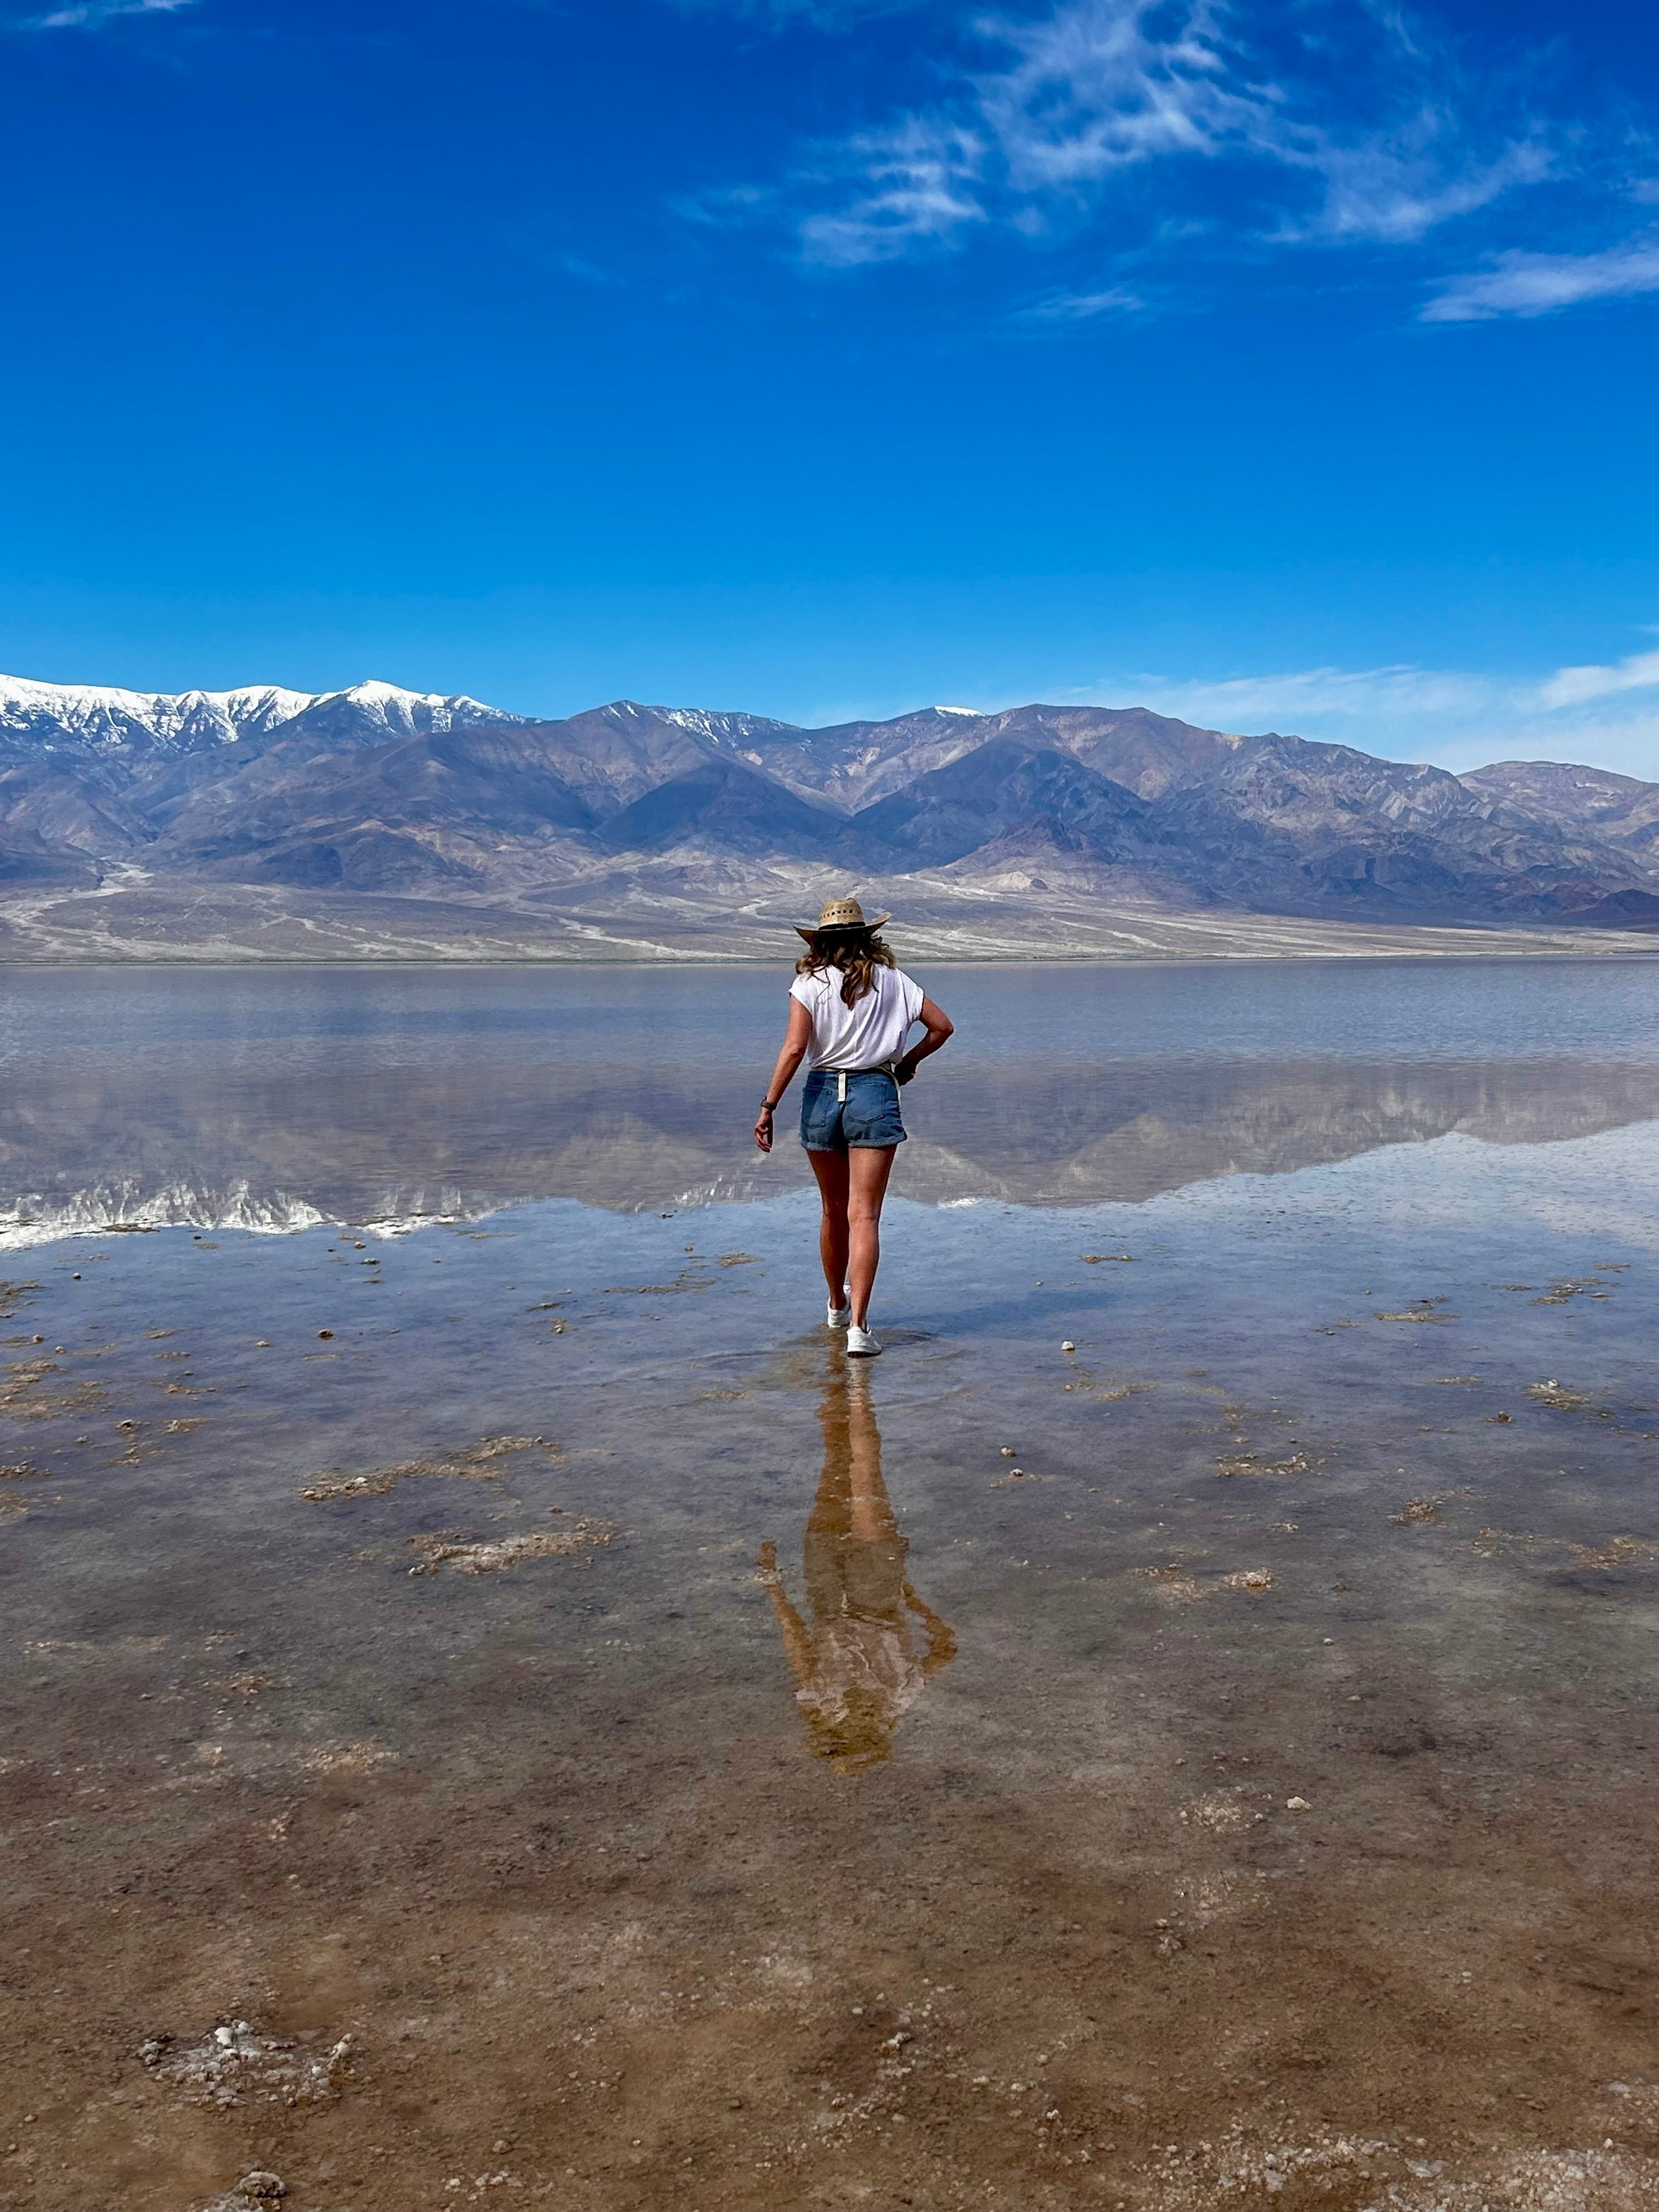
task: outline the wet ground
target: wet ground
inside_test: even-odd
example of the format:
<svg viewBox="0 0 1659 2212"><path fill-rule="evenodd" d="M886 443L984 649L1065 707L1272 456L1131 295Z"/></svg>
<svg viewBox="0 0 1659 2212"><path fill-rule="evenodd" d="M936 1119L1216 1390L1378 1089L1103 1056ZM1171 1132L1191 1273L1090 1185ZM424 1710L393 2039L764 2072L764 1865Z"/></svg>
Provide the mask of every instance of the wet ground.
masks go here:
<svg viewBox="0 0 1659 2212"><path fill-rule="evenodd" d="M1655 1802L1659 1117L1544 1143L1451 1133L1277 1174L1218 1176L1140 1200L894 1206L877 1315L884 1356L850 1365L822 1327L806 1195L612 1213L562 1197L398 1234L164 1228L40 1241L5 1255L0 1380L1 2206L31 2212L185 2212L280 2202L292 2212L401 2212L520 2202L575 2212L727 2207L1286 2208L1609 2208L1659 2204Z"/></svg>

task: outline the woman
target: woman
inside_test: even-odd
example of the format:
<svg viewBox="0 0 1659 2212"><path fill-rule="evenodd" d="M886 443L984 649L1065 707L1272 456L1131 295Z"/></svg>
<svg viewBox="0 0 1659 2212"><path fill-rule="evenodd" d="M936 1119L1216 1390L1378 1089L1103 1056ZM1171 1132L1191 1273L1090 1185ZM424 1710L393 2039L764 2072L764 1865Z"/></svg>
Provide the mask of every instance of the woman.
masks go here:
<svg viewBox="0 0 1659 2212"><path fill-rule="evenodd" d="M770 1152L775 1110L804 1058L809 1064L801 1109L801 1139L818 1182L823 1208L819 1247L829 1292L827 1325L848 1329L847 1351L852 1356L874 1356L882 1349L868 1329L868 1308L879 1258L879 1218L896 1146L904 1140L897 1090L952 1035L953 1024L912 979L897 969L890 950L877 933L890 915L866 919L856 898L828 902L816 927L795 926L809 949L798 963L787 1034L754 1130L758 1148ZM918 1019L927 1034L907 1050L906 1040Z"/></svg>

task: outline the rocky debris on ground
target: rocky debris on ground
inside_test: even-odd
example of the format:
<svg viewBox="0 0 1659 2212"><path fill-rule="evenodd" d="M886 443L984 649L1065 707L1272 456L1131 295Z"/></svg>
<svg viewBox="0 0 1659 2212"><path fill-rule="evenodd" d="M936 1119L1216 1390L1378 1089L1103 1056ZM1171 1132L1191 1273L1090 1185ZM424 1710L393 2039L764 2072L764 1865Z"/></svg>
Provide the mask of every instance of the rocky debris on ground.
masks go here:
<svg viewBox="0 0 1659 2212"><path fill-rule="evenodd" d="M261 2169L247 2172L228 2191L203 2207L201 2212L270 2212L288 2194L287 2185L276 2173Z"/></svg>
<svg viewBox="0 0 1659 2212"><path fill-rule="evenodd" d="M1389 1517L1397 1523L1419 1526L1440 1524L1443 1518L1440 1510L1441 1500L1434 1497L1423 1496L1412 1498L1395 1514Z"/></svg>
<svg viewBox="0 0 1659 2212"><path fill-rule="evenodd" d="M339 2094L352 2046L350 2037L343 2037L321 2050L313 2050L307 2040L261 2035L246 2019L216 2024L199 2042L184 2045L168 2034L152 2036L138 2047L138 2057L156 2077L183 2091L189 2100L225 2109L247 2103L281 2103L288 2106L333 2101Z"/></svg>
<svg viewBox="0 0 1659 2212"><path fill-rule="evenodd" d="M1543 1405L1559 1410L1594 1410L1605 1419L1613 1418L1606 1409L1598 1407L1591 1396L1563 1384L1554 1378L1546 1378L1535 1383L1525 1386L1525 1395Z"/></svg>
<svg viewBox="0 0 1659 2212"><path fill-rule="evenodd" d="M404 1480L446 1477L470 1480L498 1480L504 1470L501 1462L510 1455L534 1449L556 1459L558 1449L541 1437L494 1437L483 1438L476 1446L451 1455L414 1459L357 1473L326 1469L313 1475L299 1494L310 1502L330 1502L343 1498L387 1494Z"/></svg>
<svg viewBox="0 0 1659 2212"><path fill-rule="evenodd" d="M1079 1366L1071 1370L1071 1378L1061 1386L1064 1392L1089 1395L1103 1402L1115 1402L1149 1392L1157 1387L1153 1382L1115 1377L1103 1382L1097 1380L1093 1371Z"/></svg>
<svg viewBox="0 0 1659 2212"><path fill-rule="evenodd" d="M1601 1547L1571 1544L1566 1547L1576 1565L1605 1571L1633 1563L1639 1559L1650 1559L1655 1556L1656 1546L1628 1535L1616 1535Z"/></svg>
<svg viewBox="0 0 1659 2212"><path fill-rule="evenodd" d="M9 1364L0 1373L0 1410L15 1417L33 1419L89 1409L101 1402L103 1393L96 1383L87 1380L66 1389L47 1387L47 1378L62 1372L57 1360L40 1358Z"/></svg>
<svg viewBox="0 0 1659 2212"><path fill-rule="evenodd" d="M1477 1530L1470 1541L1477 1556L1493 1559L1511 1552L1558 1567L1566 1565L1601 1571L1607 1571L1659 1556L1659 1544L1626 1534L1614 1534L1601 1545L1586 1545L1553 1537L1488 1526Z"/></svg>
<svg viewBox="0 0 1659 2212"><path fill-rule="evenodd" d="M324 1745L308 1753L302 1763L308 1771L321 1774L365 1773L397 1762L397 1753L369 1741Z"/></svg>
<svg viewBox="0 0 1659 2212"><path fill-rule="evenodd" d="M1217 1833L1237 1832L1260 1820L1262 1814L1252 1810L1247 1790L1237 1785L1210 1792L1179 1812L1181 1822L1194 1824Z"/></svg>
<svg viewBox="0 0 1659 2212"><path fill-rule="evenodd" d="M1225 1480L1253 1475L1287 1476L1308 1474L1314 1471L1312 1463L1304 1451L1297 1450L1280 1461L1268 1461L1252 1452L1219 1458L1216 1463L1218 1475Z"/></svg>
<svg viewBox="0 0 1659 2212"><path fill-rule="evenodd" d="M1144 2212L1213 2212L1221 2205L1342 2203L1362 2212L1650 2212L1659 2181L1659 2161L1605 2144L1599 2149L1532 2149L1489 2152L1455 2172L1421 2140L1406 2136L1391 2141L1322 2133L1310 2142L1265 2143L1237 2126L1218 2139L1190 2146L1170 2143L1139 2162L1135 2201Z"/></svg>
<svg viewBox="0 0 1659 2212"><path fill-rule="evenodd" d="M1151 1582L1156 1593L1170 1603L1194 1603L1218 1591L1237 1589L1258 1592L1273 1588L1272 1571L1259 1568L1200 1577L1179 1563L1172 1562L1165 1565L1136 1570L1140 1576Z"/></svg>
<svg viewBox="0 0 1659 2212"><path fill-rule="evenodd" d="M568 1558L610 1543L617 1532L613 1525L597 1520L581 1519L567 1529L532 1532L474 1542L439 1534L421 1535L408 1540L422 1554L419 1563L409 1569L410 1576L433 1576L445 1567L473 1577L508 1570L532 1558Z"/></svg>

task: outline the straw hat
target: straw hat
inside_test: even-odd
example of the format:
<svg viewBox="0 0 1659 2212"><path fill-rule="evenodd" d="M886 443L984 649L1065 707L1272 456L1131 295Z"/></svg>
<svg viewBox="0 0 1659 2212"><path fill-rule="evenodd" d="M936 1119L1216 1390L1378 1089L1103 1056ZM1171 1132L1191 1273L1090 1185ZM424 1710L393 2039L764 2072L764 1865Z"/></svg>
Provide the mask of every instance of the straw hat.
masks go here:
<svg viewBox="0 0 1659 2212"><path fill-rule="evenodd" d="M796 933L811 944L820 933L841 930L878 930L891 918L887 912L866 919L859 900L849 897L832 900L823 905L817 924L812 926L795 925Z"/></svg>

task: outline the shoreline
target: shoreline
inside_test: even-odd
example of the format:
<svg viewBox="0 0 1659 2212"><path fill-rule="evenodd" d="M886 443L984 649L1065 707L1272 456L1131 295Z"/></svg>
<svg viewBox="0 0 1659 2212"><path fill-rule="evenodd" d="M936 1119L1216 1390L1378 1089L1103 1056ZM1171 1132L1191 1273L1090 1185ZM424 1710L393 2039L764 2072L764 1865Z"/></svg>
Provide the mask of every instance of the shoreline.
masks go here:
<svg viewBox="0 0 1659 2212"><path fill-rule="evenodd" d="M1093 950L1078 945L970 952L924 945L906 953L912 959L957 968L1210 966L1278 965L1300 961L1333 964L1395 961L1585 960L1659 961L1659 936L1641 933L1586 932L1578 942L1565 942L1559 933L1534 945L1522 941L1522 932L1469 930L1457 944L1388 943L1358 946L1288 945L1277 951L1253 943L1235 951ZM88 950L18 956L0 951L0 971L151 969L188 970L495 969L762 969L776 967L788 950L731 951L664 945L645 953L613 953L602 949L492 955L472 947L390 952L227 952L222 950L140 946L100 953ZM1452 934L1450 926L1423 925L1420 935ZM1400 926L1401 936L1419 934L1416 926Z"/></svg>

